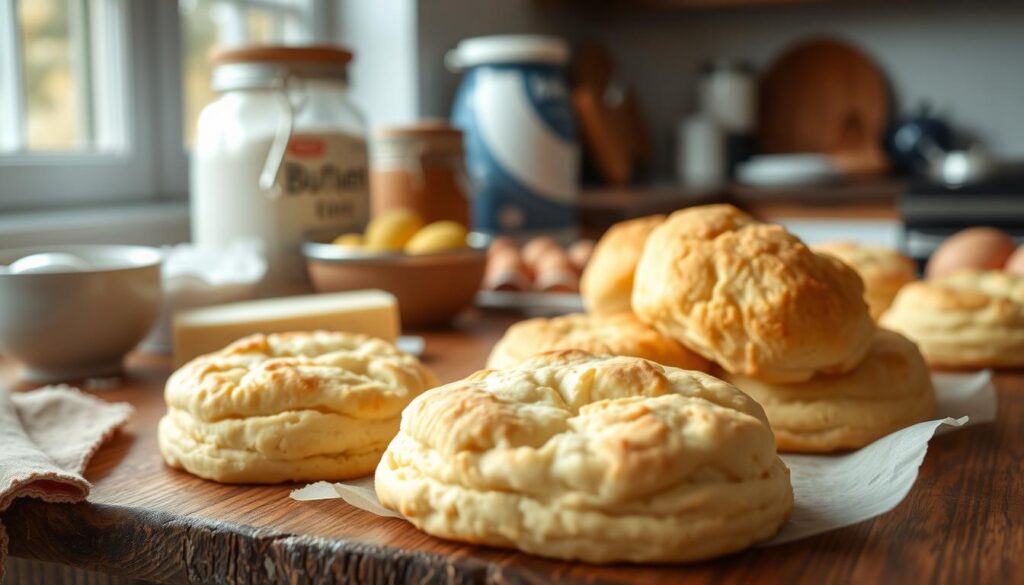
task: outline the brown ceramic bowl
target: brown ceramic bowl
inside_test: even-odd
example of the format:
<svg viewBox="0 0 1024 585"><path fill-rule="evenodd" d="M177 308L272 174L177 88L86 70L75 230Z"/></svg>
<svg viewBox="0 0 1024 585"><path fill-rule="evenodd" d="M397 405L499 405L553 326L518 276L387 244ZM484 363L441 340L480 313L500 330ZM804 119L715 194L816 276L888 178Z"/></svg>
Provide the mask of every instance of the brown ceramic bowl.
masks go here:
<svg viewBox="0 0 1024 585"><path fill-rule="evenodd" d="M307 241L303 247L308 273L314 288L319 292L333 292L373 288L386 290L397 297L403 327L417 328L442 326L449 323L463 309L471 305L483 279L487 253L482 248L468 248L441 253L424 255L408 255L399 253L373 254L340 247L320 241Z"/></svg>

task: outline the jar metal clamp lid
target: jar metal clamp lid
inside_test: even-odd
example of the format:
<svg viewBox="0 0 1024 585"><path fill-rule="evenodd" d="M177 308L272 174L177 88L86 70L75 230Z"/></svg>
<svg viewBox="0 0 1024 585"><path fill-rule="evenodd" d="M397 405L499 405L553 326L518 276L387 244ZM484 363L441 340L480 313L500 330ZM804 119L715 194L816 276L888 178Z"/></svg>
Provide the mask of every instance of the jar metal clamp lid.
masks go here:
<svg viewBox="0 0 1024 585"><path fill-rule="evenodd" d="M322 46L288 47L284 46L253 46L221 50L212 55L211 60L215 67L211 84L214 90L220 92L238 90L265 89L275 91L281 108L281 117L265 163L259 177L259 187L272 198L279 196L276 185L293 129L295 116L304 106L302 79L328 79L347 82L347 66L353 57L353 53L340 47Z"/></svg>

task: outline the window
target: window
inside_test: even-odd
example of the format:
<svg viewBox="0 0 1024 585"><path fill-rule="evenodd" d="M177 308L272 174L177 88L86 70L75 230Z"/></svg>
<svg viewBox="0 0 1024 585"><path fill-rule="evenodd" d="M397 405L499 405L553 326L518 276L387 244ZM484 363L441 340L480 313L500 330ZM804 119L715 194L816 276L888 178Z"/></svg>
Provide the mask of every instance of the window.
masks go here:
<svg viewBox="0 0 1024 585"><path fill-rule="evenodd" d="M0 211L181 197L186 191L187 149L199 111L213 96L209 89L210 69L207 58L216 46L275 43L298 44L330 39L330 0L182 0L178 3L164 0L0 0Z"/></svg>
<svg viewBox="0 0 1024 585"><path fill-rule="evenodd" d="M329 20L319 13L324 9L318 2L289 0L181 0L180 4L184 30L182 48L185 121L183 127L186 146L192 145L199 113L214 96L209 84L212 72L208 57L216 48L255 44L305 44L330 38L325 30L317 28L318 23Z"/></svg>

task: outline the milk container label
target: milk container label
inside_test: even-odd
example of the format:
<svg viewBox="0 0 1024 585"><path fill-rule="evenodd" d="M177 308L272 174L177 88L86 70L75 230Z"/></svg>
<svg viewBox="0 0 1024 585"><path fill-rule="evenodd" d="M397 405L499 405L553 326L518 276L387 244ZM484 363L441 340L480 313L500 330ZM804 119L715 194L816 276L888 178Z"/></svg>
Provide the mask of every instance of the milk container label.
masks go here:
<svg viewBox="0 0 1024 585"><path fill-rule="evenodd" d="M579 152L568 90L561 67L549 65L498 64L473 67L467 71L457 96L453 112L453 123L464 131L468 173L473 187L473 221L475 229L490 233L542 232L564 234L574 232L576 224L576 199L578 194Z"/></svg>

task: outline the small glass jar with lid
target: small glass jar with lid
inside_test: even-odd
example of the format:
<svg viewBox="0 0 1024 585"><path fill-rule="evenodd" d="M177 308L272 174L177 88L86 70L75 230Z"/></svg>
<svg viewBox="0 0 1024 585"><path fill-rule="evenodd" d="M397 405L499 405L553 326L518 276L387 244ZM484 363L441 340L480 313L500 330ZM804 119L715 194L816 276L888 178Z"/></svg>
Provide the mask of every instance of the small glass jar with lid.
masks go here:
<svg viewBox="0 0 1024 585"><path fill-rule="evenodd" d="M414 124L383 128L376 132L372 142L371 199L372 214L377 215L394 208L407 208L417 211L427 222L450 220L469 226L468 182L464 168L463 136L461 131L441 120L425 120Z"/></svg>
<svg viewBox="0 0 1024 585"><path fill-rule="evenodd" d="M353 54L337 47L263 47L229 49L214 55L213 89L220 95L201 112L191 165L191 209L193 242L199 246L226 248L232 241L257 239L264 244L268 266L264 295L301 290L305 282L305 265L301 253L302 242L313 233L361 231L369 219L368 157L365 124L361 114L348 97L346 71Z"/></svg>

